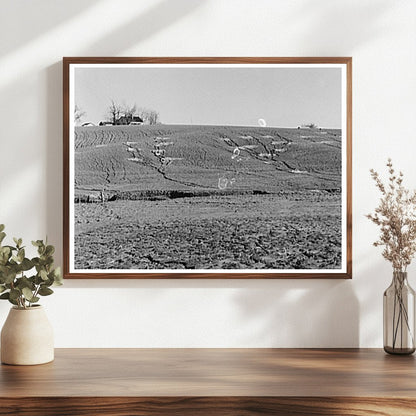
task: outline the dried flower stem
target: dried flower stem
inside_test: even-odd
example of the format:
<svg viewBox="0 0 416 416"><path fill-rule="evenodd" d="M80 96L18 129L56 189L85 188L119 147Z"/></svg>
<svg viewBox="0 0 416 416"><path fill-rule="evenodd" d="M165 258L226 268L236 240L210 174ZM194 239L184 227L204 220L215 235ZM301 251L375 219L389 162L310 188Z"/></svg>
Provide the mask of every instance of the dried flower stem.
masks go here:
<svg viewBox="0 0 416 416"><path fill-rule="evenodd" d="M388 183L384 185L375 169L370 169L371 175L382 195L379 205L372 214L365 216L380 227L380 233L379 240L373 243L376 246L385 246L382 254L385 259L392 263L394 271L405 271L412 260L416 252L416 191L410 191L403 186L403 172L397 174L393 167L391 159L389 158L387 164L389 175Z"/></svg>

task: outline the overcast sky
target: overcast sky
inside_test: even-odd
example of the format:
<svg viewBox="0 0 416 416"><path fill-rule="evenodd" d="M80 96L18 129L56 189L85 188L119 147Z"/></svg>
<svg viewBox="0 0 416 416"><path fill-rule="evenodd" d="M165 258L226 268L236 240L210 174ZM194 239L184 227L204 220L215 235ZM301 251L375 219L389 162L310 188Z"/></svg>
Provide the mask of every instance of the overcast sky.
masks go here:
<svg viewBox="0 0 416 416"><path fill-rule="evenodd" d="M161 123L169 124L258 125L258 119L264 119L268 126L285 127L292 127L311 122L323 127L341 128L342 118L341 98L342 94L341 87L342 73L340 68L200 68L142 68L125 67L121 68L94 68L76 67L74 82L75 103L87 113L82 121L97 123L104 119L111 99L119 103L154 109L159 112Z"/></svg>

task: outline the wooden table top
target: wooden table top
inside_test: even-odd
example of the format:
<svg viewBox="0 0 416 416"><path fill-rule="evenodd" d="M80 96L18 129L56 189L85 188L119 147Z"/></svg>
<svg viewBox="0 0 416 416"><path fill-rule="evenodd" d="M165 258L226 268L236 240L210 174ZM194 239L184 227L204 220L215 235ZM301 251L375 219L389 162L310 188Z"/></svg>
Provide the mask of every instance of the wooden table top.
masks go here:
<svg viewBox="0 0 416 416"><path fill-rule="evenodd" d="M414 356L389 356L380 349L57 349L54 362L38 366L0 366L0 398L25 396L30 397L47 397L128 396L132 397L213 396L330 397L393 397L416 398L416 362Z"/></svg>

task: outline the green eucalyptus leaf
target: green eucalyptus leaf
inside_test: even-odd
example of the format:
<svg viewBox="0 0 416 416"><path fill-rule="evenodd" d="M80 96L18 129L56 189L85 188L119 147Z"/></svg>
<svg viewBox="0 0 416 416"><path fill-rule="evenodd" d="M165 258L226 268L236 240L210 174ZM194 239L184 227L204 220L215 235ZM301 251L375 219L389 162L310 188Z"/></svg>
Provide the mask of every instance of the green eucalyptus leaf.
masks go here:
<svg viewBox="0 0 416 416"><path fill-rule="evenodd" d="M19 306L18 301L10 298L9 299L8 298L9 302L16 306Z"/></svg>
<svg viewBox="0 0 416 416"><path fill-rule="evenodd" d="M29 259L28 258L24 258L20 264L22 271L26 271L31 270L34 266L33 262Z"/></svg>
<svg viewBox="0 0 416 416"><path fill-rule="evenodd" d="M8 289L3 285L0 285L0 293L2 293L6 290Z"/></svg>
<svg viewBox="0 0 416 416"><path fill-rule="evenodd" d="M53 290L48 287L44 286L43 286L39 289L38 294L42 296L46 296L50 295L54 293Z"/></svg>
<svg viewBox="0 0 416 416"><path fill-rule="evenodd" d="M4 284L12 284L15 279L16 275L17 274L12 271L8 271L8 273L4 275L3 280L2 278Z"/></svg>
<svg viewBox="0 0 416 416"><path fill-rule="evenodd" d="M9 246L4 246L0 248L0 253L7 255L9 255L11 251L11 247Z"/></svg>
<svg viewBox="0 0 416 416"><path fill-rule="evenodd" d="M25 299L32 303L36 301L33 293L32 290L26 287L25 286L22 290L23 296L24 294Z"/></svg>
<svg viewBox="0 0 416 416"><path fill-rule="evenodd" d="M43 286L47 286L47 287L51 286L54 282L55 279L54 278L51 273L48 274L48 279L44 281L42 280L40 284Z"/></svg>
<svg viewBox="0 0 416 416"><path fill-rule="evenodd" d="M22 248L20 248L17 254L17 256L16 256L20 264L22 262L25 257L25 250Z"/></svg>
<svg viewBox="0 0 416 416"><path fill-rule="evenodd" d="M18 279L17 287L23 291L24 288L29 288L31 291L35 290L36 287L34 283L29 280L26 276L23 276Z"/></svg>
<svg viewBox="0 0 416 416"><path fill-rule="evenodd" d="M43 284L44 282L41 277L38 274L34 276L34 282L36 285Z"/></svg>
<svg viewBox="0 0 416 416"><path fill-rule="evenodd" d="M26 287L22 289L23 295L28 302L33 303L37 302L39 299L39 297L35 296L34 295L32 291L28 288Z"/></svg>
<svg viewBox="0 0 416 416"><path fill-rule="evenodd" d="M16 251L17 250L16 247L8 245L4 245L3 247L5 247L9 248L10 251Z"/></svg>
<svg viewBox="0 0 416 416"><path fill-rule="evenodd" d="M43 241L41 240L35 240L37 241L32 241L32 245L38 247L42 245L43 245Z"/></svg>
<svg viewBox="0 0 416 416"><path fill-rule="evenodd" d="M0 265L4 265L8 262L11 252L10 248L6 246L0 248Z"/></svg>
<svg viewBox="0 0 416 416"><path fill-rule="evenodd" d="M58 267L53 270L54 280L54 284L57 285L62 285L63 283L63 279L60 266Z"/></svg>
<svg viewBox="0 0 416 416"><path fill-rule="evenodd" d="M40 276L43 281L49 280L48 279L48 275L47 273L43 268L39 273Z"/></svg>
<svg viewBox="0 0 416 416"><path fill-rule="evenodd" d="M54 254L55 250L54 246L50 245L47 245L45 250L45 254L46 256L50 256Z"/></svg>
<svg viewBox="0 0 416 416"><path fill-rule="evenodd" d="M10 297L8 297L12 300L16 300L20 297L22 292L18 289L16 288L14 288L10 290Z"/></svg>
<svg viewBox="0 0 416 416"><path fill-rule="evenodd" d="M6 236L7 235L3 232L0 232L0 243L3 241Z"/></svg>
<svg viewBox="0 0 416 416"><path fill-rule="evenodd" d="M5 225L4 224L0 224L0 232L4 231L5 227Z"/></svg>
<svg viewBox="0 0 416 416"><path fill-rule="evenodd" d="M45 266L51 267L53 264L54 260L53 256L48 256L45 255L41 256L39 263L40 265Z"/></svg>
<svg viewBox="0 0 416 416"><path fill-rule="evenodd" d="M14 305L18 305L17 301L15 300L10 299L10 292L5 292L7 293L3 293L0 295L0 299L9 300L9 302L13 304Z"/></svg>
<svg viewBox="0 0 416 416"><path fill-rule="evenodd" d="M4 277L8 274L9 270L7 267L8 266L2 265L0 263L0 283Z"/></svg>
<svg viewBox="0 0 416 416"><path fill-rule="evenodd" d="M60 280L60 269L58 268L54 269L48 274L48 279L51 284L55 282Z"/></svg>
<svg viewBox="0 0 416 416"><path fill-rule="evenodd" d="M8 265L8 269L13 273L16 275L22 271L20 264L15 263L10 260Z"/></svg>

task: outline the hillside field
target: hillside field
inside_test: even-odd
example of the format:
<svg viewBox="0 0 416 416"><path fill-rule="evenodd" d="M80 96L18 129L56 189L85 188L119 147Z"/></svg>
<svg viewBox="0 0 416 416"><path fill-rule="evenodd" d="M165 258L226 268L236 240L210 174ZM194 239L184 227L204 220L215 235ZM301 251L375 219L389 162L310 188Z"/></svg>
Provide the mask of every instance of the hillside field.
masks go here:
<svg viewBox="0 0 416 416"><path fill-rule="evenodd" d="M152 126L75 127L75 181L74 192L75 214L75 268L80 269L337 269L341 263L341 131L333 129L294 129L253 127L156 125Z"/></svg>

